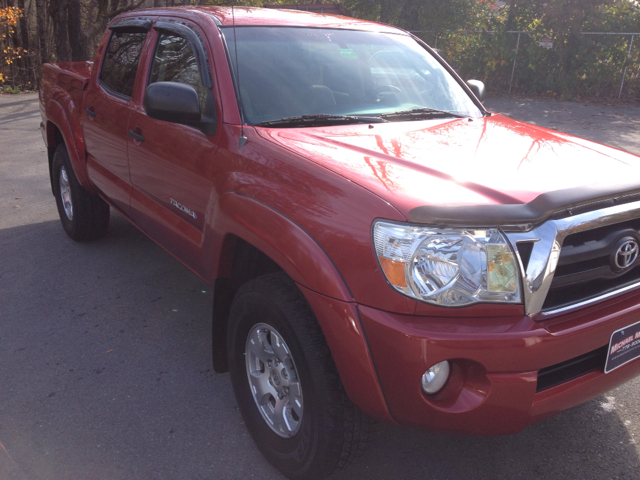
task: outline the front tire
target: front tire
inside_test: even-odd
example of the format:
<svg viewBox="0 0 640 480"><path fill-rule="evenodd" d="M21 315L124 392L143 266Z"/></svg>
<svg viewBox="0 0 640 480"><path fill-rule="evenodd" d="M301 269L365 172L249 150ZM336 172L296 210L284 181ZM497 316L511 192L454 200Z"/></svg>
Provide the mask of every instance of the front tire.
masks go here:
<svg viewBox="0 0 640 480"><path fill-rule="evenodd" d="M283 273L264 275L250 281L239 290L232 303L228 333L229 363L231 378L238 405L248 429L258 447L267 460L289 478L320 479L347 465L360 456L373 428L373 421L353 406L346 395L322 332L310 308L296 285Z"/></svg>
<svg viewBox="0 0 640 480"><path fill-rule="evenodd" d="M92 195L79 184L72 167L65 144L61 144L57 147L52 160L52 183L58 211L62 225L66 233L75 241L84 241L98 239L105 235L108 228L110 212L109 204L96 195Z"/></svg>

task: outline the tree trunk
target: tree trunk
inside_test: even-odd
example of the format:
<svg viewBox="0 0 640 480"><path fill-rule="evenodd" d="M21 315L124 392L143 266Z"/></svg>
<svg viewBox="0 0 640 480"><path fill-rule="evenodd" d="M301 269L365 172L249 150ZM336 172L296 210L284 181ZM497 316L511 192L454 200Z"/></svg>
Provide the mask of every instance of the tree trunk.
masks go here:
<svg viewBox="0 0 640 480"><path fill-rule="evenodd" d="M37 28L39 47L39 51L40 63L43 64L47 62L48 60L47 44L46 40L47 36L46 31L46 8L44 0L36 0L36 12Z"/></svg>
<svg viewBox="0 0 640 480"><path fill-rule="evenodd" d="M58 62L67 62L71 60L71 55L69 47L68 34L67 0L51 0L50 2L49 9L50 15L53 21L56 57Z"/></svg>
<svg viewBox="0 0 640 480"><path fill-rule="evenodd" d="M97 0L98 11L97 12L96 19L96 23L100 24L101 25L104 21L104 20L107 15L109 4L109 0Z"/></svg>
<svg viewBox="0 0 640 480"><path fill-rule="evenodd" d="M80 0L67 0L68 10L68 36L71 49L71 55L72 61L83 61L87 60L87 37L82 30L80 11Z"/></svg>
<svg viewBox="0 0 640 480"><path fill-rule="evenodd" d="M517 11L517 0L510 0L509 3L509 7L507 20L506 25L506 31L513 31L514 27L515 19Z"/></svg>
<svg viewBox="0 0 640 480"><path fill-rule="evenodd" d="M34 80L32 73L29 38L27 13L25 7L25 0L17 0L17 6L22 10L22 15L19 20L19 28L20 32L19 41L19 47L22 49L21 58L17 61L20 68L20 77L19 82L27 84L31 84Z"/></svg>
<svg viewBox="0 0 640 480"><path fill-rule="evenodd" d="M109 12L109 17L112 17L119 7L121 2L121 0L112 0L110 1Z"/></svg>
<svg viewBox="0 0 640 480"><path fill-rule="evenodd" d="M17 5L22 11L22 15L19 20L20 32L21 43L21 47L28 51L29 49L29 45L28 22L27 13L25 9L25 0L18 0Z"/></svg>

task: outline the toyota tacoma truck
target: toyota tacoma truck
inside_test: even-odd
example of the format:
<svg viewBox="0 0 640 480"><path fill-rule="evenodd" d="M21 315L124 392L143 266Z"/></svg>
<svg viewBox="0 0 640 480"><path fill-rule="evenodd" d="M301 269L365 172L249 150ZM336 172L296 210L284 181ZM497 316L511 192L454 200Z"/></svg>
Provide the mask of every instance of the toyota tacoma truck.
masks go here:
<svg viewBox="0 0 640 480"><path fill-rule="evenodd" d="M76 241L96 239L106 233L112 208L213 286L213 359L216 372L229 371L237 401L247 427L265 457L289 478L323 478L357 457L367 441L374 419L427 429L483 435L512 433L599 395L640 374L640 158L626 152L487 112L481 102L485 86L479 81L464 81L428 46L407 32L385 25L344 17L254 8L183 7L134 11L118 16L108 26L93 62L45 64L40 88L41 130L47 148L51 185L64 231Z"/></svg>

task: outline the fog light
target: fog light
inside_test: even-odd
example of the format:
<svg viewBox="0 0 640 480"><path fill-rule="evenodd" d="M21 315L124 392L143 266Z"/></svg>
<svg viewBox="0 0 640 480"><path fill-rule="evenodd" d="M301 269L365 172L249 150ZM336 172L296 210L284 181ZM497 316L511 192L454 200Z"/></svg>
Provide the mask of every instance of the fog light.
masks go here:
<svg viewBox="0 0 640 480"><path fill-rule="evenodd" d="M448 361L443 361L432 366L423 374L421 383L423 391L427 394L434 394L441 390L449 377L450 371L450 366Z"/></svg>

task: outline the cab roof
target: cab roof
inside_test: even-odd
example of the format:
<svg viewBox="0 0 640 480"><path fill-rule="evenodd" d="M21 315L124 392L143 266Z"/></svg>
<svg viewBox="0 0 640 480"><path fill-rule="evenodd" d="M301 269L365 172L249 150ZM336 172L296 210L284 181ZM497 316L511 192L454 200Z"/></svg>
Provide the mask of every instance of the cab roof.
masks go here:
<svg viewBox="0 0 640 480"><path fill-rule="evenodd" d="M250 7L242 6L232 8L228 7L208 6L198 6L196 7L176 7L133 11L123 16L158 15L166 15L195 16L207 14L213 17L219 25L224 26L252 26L282 26L328 28L338 28L393 33L403 33L402 30L386 25L344 16L314 13L305 11Z"/></svg>

